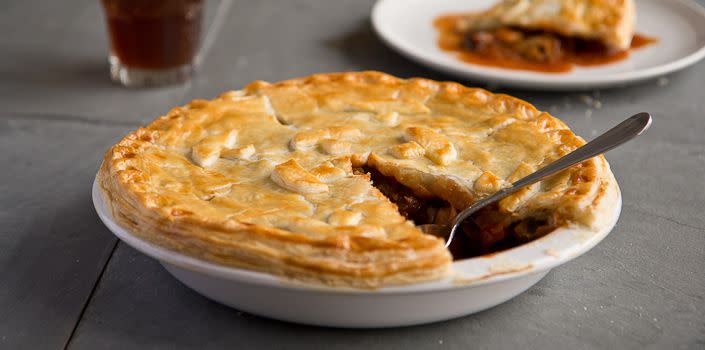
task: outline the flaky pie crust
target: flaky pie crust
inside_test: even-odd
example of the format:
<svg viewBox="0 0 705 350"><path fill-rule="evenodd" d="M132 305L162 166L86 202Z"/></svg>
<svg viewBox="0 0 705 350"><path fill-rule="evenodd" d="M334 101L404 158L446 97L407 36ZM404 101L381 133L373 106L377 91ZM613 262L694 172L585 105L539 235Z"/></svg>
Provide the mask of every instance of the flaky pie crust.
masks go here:
<svg viewBox="0 0 705 350"><path fill-rule="evenodd" d="M216 263L275 274L303 281L338 286L371 288L439 279L449 273L452 258L440 239L422 234L411 222L404 219L393 204L372 185L369 175L354 172L353 167L370 166L424 196L440 197L460 210L585 143L571 132L563 122L519 99L447 82L418 79L403 80L378 72L321 74L274 83L257 81L240 90L228 92L213 100L197 100L172 110L147 126L134 131L106 152L97 180L117 222L145 240L182 253ZM498 211L512 220L547 214L555 227L575 225L592 230L603 224L599 216L612 208L608 194L617 188L605 158L597 157L501 200Z"/></svg>

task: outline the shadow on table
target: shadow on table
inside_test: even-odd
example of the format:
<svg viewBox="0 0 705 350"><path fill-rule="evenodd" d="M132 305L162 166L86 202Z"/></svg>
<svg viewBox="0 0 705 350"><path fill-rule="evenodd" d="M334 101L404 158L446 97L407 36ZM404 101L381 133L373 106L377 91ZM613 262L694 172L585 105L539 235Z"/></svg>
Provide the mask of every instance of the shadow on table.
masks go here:
<svg viewBox="0 0 705 350"><path fill-rule="evenodd" d="M11 66L3 68L2 75L5 85L26 88L35 88L41 91L58 88L67 89L78 87L87 88L106 88L114 86L109 77L109 68L105 57L58 56L52 53L36 49L14 54L19 55L13 60L8 60Z"/></svg>
<svg viewBox="0 0 705 350"><path fill-rule="evenodd" d="M312 345L317 344L326 348L386 348L392 345L396 348L404 349L425 348L442 345L445 341L446 345L463 345L456 342L461 339L468 341L486 331L485 324L496 322L495 320L510 317L521 305L522 295L512 300L476 314L445 321L413 326L377 329L357 329L331 328L303 325L265 318L237 311L210 301L210 308L219 308L218 313L226 314L230 323L239 334L247 335L249 340L247 344L253 348L270 348L284 344ZM235 344L233 337L226 337L217 345L224 346ZM530 298L542 293L534 288L523 295Z"/></svg>
<svg viewBox="0 0 705 350"><path fill-rule="evenodd" d="M353 66L357 67L361 70L376 70L402 77L418 77L420 76L438 80L449 80L450 77L441 73L433 71L407 59L394 51L383 43L376 34L373 29L369 18L358 22L354 28L349 32L341 36L330 38L323 42L324 46L337 51L343 55L345 60L349 61Z"/></svg>

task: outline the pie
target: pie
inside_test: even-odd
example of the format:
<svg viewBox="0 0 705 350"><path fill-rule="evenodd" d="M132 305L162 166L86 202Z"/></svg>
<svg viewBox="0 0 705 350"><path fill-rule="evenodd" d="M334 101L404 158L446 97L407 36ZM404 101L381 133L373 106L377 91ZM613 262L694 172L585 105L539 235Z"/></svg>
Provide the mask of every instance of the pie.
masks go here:
<svg viewBox="0 0 705 350"><path fill-rule="evenodd" d="M598 41L611 48L622 51L629 49L633 35L636 16L634 0L503 0L486 11L468 16L459 24L461 31L473 31L493 29L504 27L512 27L535 31L541 31L559 34L566 37L571 37Z"/></svg>
<svg viewBox="0 0 705 350"><path fill-rule="evenodd" d="M210 262L274 274L304 282L360 288L372 288L440 279L450 273L452 258L442 239L422 233L414 224L450 221L455 213L584 144L563 122L519 99L457 84L423 79L400 79L376 71L316 75L274 83L257 81L238 91L227 92L212 101L196 100L131 133L106 152L97 180L116 221L135 235L154 244ZM595 231L606 225L604 213L612 211L618 190L605 158L598 156L512 195L473 219L479 229L476 241L489 246L510 238L522 243L549 233L559 227L572 226Z"/></svg>

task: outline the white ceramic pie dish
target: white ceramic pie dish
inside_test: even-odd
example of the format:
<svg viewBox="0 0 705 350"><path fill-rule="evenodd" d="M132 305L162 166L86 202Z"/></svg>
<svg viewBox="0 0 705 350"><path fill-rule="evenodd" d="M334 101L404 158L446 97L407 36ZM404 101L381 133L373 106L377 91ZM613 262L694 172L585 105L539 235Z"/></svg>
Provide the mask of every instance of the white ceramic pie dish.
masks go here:
<svg viewBox="0 0 705 350"><path fill-rule="evenodd" d="M96 181L92 188L92 198L99 217L112 232L125 243L143 253L156 259L175 277L191 289L215 301L249 313L286 321L332 327L370 328L414 325L456 318L490 308L508 300L534 285L552 269L590 250L608 234L617 222L621 209L621 193L616 189L613 210L600 220L606 222L598 232L577 228L561 228L535 241L495 254L453 262L454 275L439 281L371 290L347 289L304 284L267 274L214 264L156 246L133 235L115 222Z"/></svg>
<svg viewBox="0 0 705 350"><path fill-rule="evenodd" d="M537 90L548 89L552 90L589 89L629 84L660 76L688 67L705 57L705 9L690 0L637 0L637 32L658 38L660 42L636 50L624 61L593 67L577 67L573 72L556 74L504 69L463 63L451 54L438 48L437 43L438 33L431 22L440 15L452 13L464 13L483 10L495 4L499 0L379 0L374 6L371 16L373 27L383 41L398 52L410 59L433 68L468 79L508 86Z"/></svg>

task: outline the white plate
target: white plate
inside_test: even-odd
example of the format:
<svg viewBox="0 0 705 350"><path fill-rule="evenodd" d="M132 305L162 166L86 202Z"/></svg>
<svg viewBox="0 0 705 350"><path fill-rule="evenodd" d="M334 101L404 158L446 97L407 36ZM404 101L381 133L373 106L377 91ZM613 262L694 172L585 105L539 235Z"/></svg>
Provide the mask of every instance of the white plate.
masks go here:
<svg viewBox="0 0 705 350"><path fill-rule="evenodd" d="M303 284L272 275L219 265L194 258L153 245L133 235L115 222L99 187L95 181L92 190L92 198L99 217L110 230L125 243L160 262L173 276L197 292L215 301L250 313L282 320L322 326L363 328L405 326L445 320L477 312L499 304L521 293L539 281L552 268L568 261L589 250L606 236L617 221L621 208L621 195L615 190L615 209L604 221L610 224L602 230L594 232L569 228L559 229L540 239L494 255L463 260L453 263L454 275L440 281L374 290L345 289Z"/></svg>
<svg viewBox="0 0 705 350"><path fill-rule="evenodd" d="M586 89L628 84L673 72L694 64L705 56L705 9L689 0L637 0L637 32L657 37L660 42L633 51L628 59L612 64L596 67L578 67L570 73L553 74L495 68L461 62L454 55L437 48L437 32L432 23L437 16L450 13L474 12L489 7L498 0L378 0L372 11L372 23L379 36L390 46L410 59L437 69L469 79L509 86L537 89Z"/></svg>

